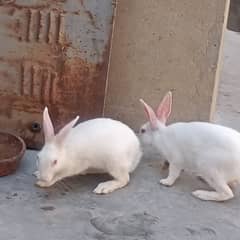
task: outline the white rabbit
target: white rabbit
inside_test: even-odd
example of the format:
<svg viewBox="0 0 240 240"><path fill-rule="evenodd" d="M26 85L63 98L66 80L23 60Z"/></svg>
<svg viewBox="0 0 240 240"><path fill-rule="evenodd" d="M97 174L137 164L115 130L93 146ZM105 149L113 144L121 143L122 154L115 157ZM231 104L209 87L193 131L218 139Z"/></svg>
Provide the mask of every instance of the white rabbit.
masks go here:
<svg viewBox="0 0 240 240"><path fill-rule="evenodd" d="M56 182L66 177L81 174L105 172L110 174L113 178L113 180L101 183L95 188L94 192L98 194L106 194L123 187L127 185L129 181L129 173L133 171L137 166L142 156L142 152L139 140L133 131L127 125L115 120L104 118L98 118L86 121L79 124L73 128L79 117L77 117L60 130L58 134L54 135L54 129L46 107L43 113L43 126L45 141L43 148L39 153L37 162L38 170L34 173L38 179L36 184L41 187L47 187L52 185Z"/></svg>
<svg viewBox="0 0 240 240"><path fill-rule="evenodd" d="M166 126L166 122L171 112L172 98L171 92L168 92L160 104L155 113L151 107L145 103L142 99L140 100L144 107L149 119L149 121L140 128L140 139L144 146L148 146L153 145L165 158L169 163L169 173L167 178L160 180L160 183L167 186L171 186L179 176L182 170L191 172L204 179L215 191L195 190L192 195L203 200L220 201L231 199L234 195L230 187L232 184L240 181L240 133L230 128L206 122L180 122Z"/></svg>

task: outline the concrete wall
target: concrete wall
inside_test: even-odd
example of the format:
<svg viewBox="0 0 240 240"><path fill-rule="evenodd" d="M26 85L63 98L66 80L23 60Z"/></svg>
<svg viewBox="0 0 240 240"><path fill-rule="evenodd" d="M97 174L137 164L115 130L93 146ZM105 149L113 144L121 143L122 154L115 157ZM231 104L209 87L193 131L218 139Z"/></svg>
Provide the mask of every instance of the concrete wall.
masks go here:
<svg viewBox="0 0 240 240"><path fill-rule="evenodd" d="M215 81L217 74L218 59L223 27L226 22L228 0L180 0L130 0L119 0L117 11L108 79L108 85L105 106L105 115L119 119L136 129L146 120L142 107L137 100L141 97L155 108L167 90L172 90L174 99L173 113L169 122L184 120L209 120L213 101L215 105L215 97L214 92L216 88Z"/></svg>

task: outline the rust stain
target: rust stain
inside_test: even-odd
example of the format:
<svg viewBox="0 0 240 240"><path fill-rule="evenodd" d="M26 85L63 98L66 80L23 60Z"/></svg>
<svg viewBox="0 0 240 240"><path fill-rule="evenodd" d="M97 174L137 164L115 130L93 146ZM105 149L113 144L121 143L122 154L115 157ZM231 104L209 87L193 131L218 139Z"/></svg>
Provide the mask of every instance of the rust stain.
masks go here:
<svg viewBox="0 0 240 240"><path fill-rule="evenodd" d="M92 25L97 29L99 29L97 26L95 19L95 18L91 12L92 11L86 10L85 11L85 12L88 16L90 20Z"/></svg>
<svg viewBox="0 0 240 240"><path fill-rule="evenodd" d="M30 68L30 82L31 80L30 87L30 94L33 98L34 92L34 79L35 73L34 68L32 65Z"/></svg>
<svg viewBox="0 0 240 240"><path fill-rule="evenodd" d="M49 12L46 17L46 34L45 38L47 43L49 43L49 34L51 22L50 19L50 12Z"/></svg>
<svg viewBox="0 0 240 240"><path fill-rule="evenodd" d="M37 17L36 24L36 41L38 42L39 41L39 37L41 24L41 12L39 11L37 11L37 14L36 19Z"/></svg>
<svg viewBox="0 0 240 240"><path fill-rule="evenodd" d="M53 104L55 100L56 94L56 87L57 75L52 73L51 72L50 79L49 94L50 103L52 103Z"/></svg>
<svg viewBox="0 0 240 240"><path fill-rule="evenodd" d="M8 7L14 7L14 8L19 10L33 8L31 9L36 9L40 10L46 8L50 6L50 3L48 2L45 3L47 4L37 5L19 5L14 2L16 1L4 1L0 2L0 8L1 6Z"/></svg>
<svg viewBox="0 0 240 240"><path fill-rule="evenodd" d="M16 82L16 88L19 94L5 95L1 93L0 98L1 102L0 111L0 122L6 118L11 120L11 127L15 126L14 131L23 137L29 147L37 148L41 147L43 139L42 132L38 133L32 131L31 127L34 122L42 124L42 112L45 106L48 106L52 118L57 131L67 122L78 114L80 115L80 122L95 117L102 116L109 57L111 34L102 54L99 52L97 41L102 41L93 37L94 49L89 50L92 55L97 54L99 61L95 64L79 57L69 57L67 53L68 49L73 47L72 41L67 38L66 33L62 29L64 22L63 15L64 9L52 8L52 3L50 9L42 11L46 6L50 6L50 1L44 5L40 5L30 8L26 6L19 6L14 3L4 4L0 2L0 6L8 7L15 10L9 10L9 15L14 14L16 9L21 9L25 14L25 22L23 27L19 20L12 24L11 28L16 32L23 28L22 41L30 46L34 40L35 45L40 45L37 60L33 54L21 59L10 59L1 56L0 61L10 65L15 64L20 79ZM90 11L85 8L83 0L81 4L92 26L97 27L95 17ZM3 77L6 81L10 78L6 73ZM80 14L77 10L68 14ZM10 124L5 121L6 128L9 128ZM48 51L42 51L41 48L45 50L46 46ZM56 2L64 2L62 1L53 1Z"/></svg>
<svg viewBox="0 0 240 240"><path fill-rule="evenodd" d="M31 1L25 3L25 5L22 1L21 4L18 4L16 0L5 0L0 1L0 8L1 6L8 7L14 7L14 8L19 10L26 9L30 9L28 8L39 10L48 9L50 8L52 4L63 4L67 1L65 0L57 0L49 1L51 0L46 1L46 0L39 1L39 0L34 3L36 4L31 4Z"/></svg>
<svg viewBox="0 0 240 240"><path fill-rule="evenodd" d="M1 75L4 79L8 79L10 76L9 77L9 72L5 71L1 71L0 73Z"/></svg>
<svg viewBox="0 0 240 240"><path fill-rule="evenodd" d="M7 14L10 16L13 16L15 12L15 8L11 7L7 8L9 9L5 9L7 10Z"/></svg>
<svg viewBox="0 0 240 240"><path fill-rule="evenodd" d="M56 41L54 42L59 43L59 38L61 26L61 14L59 13L57 17L56 25L57 23L56 30Z"/></svg>
<svg viewBox="0 0 240 240"><path fill-rule="evenodd" d="M19 32L21 28L22 27L19 19L18 19L14 20L14 21L10 23L6 23L5 25L6 29L11 30L12 30L13 33L19 34ZM7 34L11 37L14 37L14 34Z"/></svg>
<svg viewBox="0 0 240 240"><path fill-rule="evenodd" d="M80 0L82 6L84 10L84 11L88 16L92 25L93 26L97 29L99 29L95 20L95 18L91 11L90 11L87 9L86 8L84 4L83 0Z"/></svg>
<svg viewBox="0 0 240 240"><path fill-rule="evenodd" d="M21 61L20 68L20 95L24 95L24 86L23 88L24 84L24 66L22 62Z"/></svg>
<svg viewBox="0 0 240 240"><path fill-rule="evenodd" d="M27 23L26 30L25 41L29 42L27 41L29 41L30 29L31 16L32 16L30 9L27 9L26 14Z"/></svg>
<svg viewBox="0 0 240 240"><path fill-rule="evenodd" d="M9 98L1 98L0 111L0 115L5 116L9 119L12 117L12 111L13 99Z"/></svg>

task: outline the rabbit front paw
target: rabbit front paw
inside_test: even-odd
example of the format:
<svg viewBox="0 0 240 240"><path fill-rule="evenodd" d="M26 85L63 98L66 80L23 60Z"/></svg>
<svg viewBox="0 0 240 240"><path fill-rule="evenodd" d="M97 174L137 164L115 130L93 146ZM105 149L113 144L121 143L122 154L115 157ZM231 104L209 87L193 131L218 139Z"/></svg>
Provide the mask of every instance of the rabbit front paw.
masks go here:
<svg viewBox="0 0 240 240"><path fill-rule="evenodd" d="M101 183L100 182L96 188L95 188L93 192L97 194L105 194L110 193L127 185L129 180L129 179L128 175L127 177L120 180L113 180Z"/></svg>
<svg viewBox="0 0 240 240"><path fill-rule="evenodd" d="M52 184L53 183L49 182L38 180L35 184L36 186L41 187L48 187L52 185Z"/></svg>
<svg viewBox="0 0 240 240"><path fill-rule="evenodd" d="M167 186L172 186L174 182L175 181L170 180L172 179L166 178L164 179L162 179L158 182L160 182L160 184Z"/></svg>
<svg viewBox="0 0 240 240"><path fill-rule="evenodd" d="M205 192L207 191L197 190L195 191L193 191L192 194L194 196L197 198L204 200L206 200L206 196Z"/></svg>
<svg viewBox="0 0 240 240"><path fill-rule="evenodd" d="M105 182L98 184L98 185L94 190L93 192L97 194L106 194L111 192L115 190L115 189L112 185L110 181L109 182Z"/></svg>

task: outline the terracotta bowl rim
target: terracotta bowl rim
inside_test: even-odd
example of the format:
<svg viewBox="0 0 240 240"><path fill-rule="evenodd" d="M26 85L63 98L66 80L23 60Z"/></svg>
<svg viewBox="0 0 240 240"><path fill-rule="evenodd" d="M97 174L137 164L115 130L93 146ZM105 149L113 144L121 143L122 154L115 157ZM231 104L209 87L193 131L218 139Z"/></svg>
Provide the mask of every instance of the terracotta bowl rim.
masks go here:
<svg viewBox="0 0 240 240"><path fill-rule="evenodd" d="M2 163L9 162L13 162L19 160L20 160L20 157L21 159L26 150L26 145L24 141L21 137L9 132L5 131L0 131L0 136L1 134L5 135L9 135L13 137L18 140L21 144L21 150L15 155L11 157L7 158L0 159L0 166L1 164Z"/></svg>

